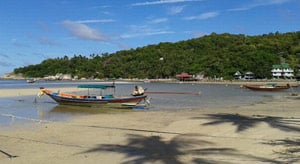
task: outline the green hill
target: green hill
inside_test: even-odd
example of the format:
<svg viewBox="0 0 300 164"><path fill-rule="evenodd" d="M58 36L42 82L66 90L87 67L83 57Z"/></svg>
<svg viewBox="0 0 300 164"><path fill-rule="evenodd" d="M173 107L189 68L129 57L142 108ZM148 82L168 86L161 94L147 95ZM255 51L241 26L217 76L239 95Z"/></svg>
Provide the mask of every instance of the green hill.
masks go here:
<svg viewBox="0 0 300 164"><path fill-rule="evenodd" d="M277 32L258 36L235 35L226 33L222 34L213 33L202 37L174 43L166 42L133 49L120 51L110 54L106 53L102 54L93 54L87 57L82 55L74 55L71 59L66 56L59 58L45 60L39 64L14 69L14 73L21 73L28 77L42 77L45 75L54 75L57 73L71 74L75 76L88 78L92 77L97 78L165 78L172 77L182 72L187 72L191 74L196 74L201 73L208 77L223 77L226 79L231 79L233 74L237 71L244 72L249 71L253 72L257 78L271 78L272 64L279 64L284 61L290 65L297 72L296 68L300 63L300 31L281 34Z"/></svg>

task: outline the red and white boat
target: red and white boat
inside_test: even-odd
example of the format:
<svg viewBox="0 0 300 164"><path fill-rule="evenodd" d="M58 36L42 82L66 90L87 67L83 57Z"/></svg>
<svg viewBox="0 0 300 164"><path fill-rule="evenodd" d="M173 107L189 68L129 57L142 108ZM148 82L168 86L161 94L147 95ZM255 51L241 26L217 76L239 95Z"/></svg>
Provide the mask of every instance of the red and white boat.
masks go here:
<svg viewBox="0 0 300 164"><path fill-rule="evenodd" d="M39 96L41 96L45 94L47 95L59 104L63 105L92 106L109 107L113 107L117 108L122 107L127 107L125 108L137 106L140 102L144 100L146 103L146 100L147 96L142 93L136 96L132 95L123 97L119 97L112 95L114 94L96 95L98 96L84 95L73 94L58 92L54 92L48 89L41 87L40 90ZM113 85L79 85L78 88L97 89L102 89L113 88L114 90L115 86Z"/></svg>
<svg viewBox="0 0 300 164"><path fill-rule="evenodd" d="M244 85L242 86L251 90L258 91L278 91L285 90L290 88L290 85L288 84L285 86L279 86L276 84L275 84L271 83L273 84L259 85Z"/></svg>

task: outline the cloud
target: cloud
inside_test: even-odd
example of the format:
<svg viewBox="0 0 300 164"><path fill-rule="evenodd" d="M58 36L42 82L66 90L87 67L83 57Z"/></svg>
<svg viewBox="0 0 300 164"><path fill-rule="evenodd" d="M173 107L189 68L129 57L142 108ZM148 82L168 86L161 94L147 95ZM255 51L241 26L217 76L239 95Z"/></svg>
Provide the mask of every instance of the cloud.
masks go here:
<svg viewBox="0 0 300 164"><path fill-rule="evenodd" d="M159 19L154 19L148 22L150 24L158 24L167 22L169 20L166 18L157 18Z"/></svg>
<svg viewBox="0 0 300 164"><path fill-rule="evenodd" d="M149 3L149 1L137 3L132 4L131 6L143 6L152 5L167 4L178 3L191 2L195 2L204 1L202 0L159 0L157 1L150 1Z"/></svg>
<svg viewBox="0 0 300 164"><path fill-rule="evenodd" d="M183 19L188 20L203 20L215 17L219 15L219 12L208 12L206 13L205 13L195 16L186 17Z"/></svg>
<svg viewBox="0 0 300 164"><path fill-rule="evenodd" d="M139 32L141 33L135 33L125 34L121 35L121 38L125 39L138 37L151 36L155 35L170 34L175 32L165 31L149 31L145 33Z"/></svg>
<svg viewBox="0 0 300 164"><path fill-rule="evenodd" d="M62 24L70 33L73 36L77 38L85 40L100 41L107 41L108 39L107 37L102 34L97 30L90 27L86 25L79 23L67 20L65 21L63 21Z"/></svg>
<svg viewBox="0 0 300 164"><path fill-rule="evenodd" d="M104 19L100 20L84 20L74 21L74 23L82 24L93 23L106 23L115 22L115 20L111 19Z"/></svg>
<svg viewBox="0 0 300 164"><path fill-rule="evenodd" d="M252 3L241 7L229 9L228 11L243 11L252 9L257 7L266 6L273 5L277 5L289 2L292 0L256 0Z"/></svg>
<svg viewBox="0 0 300 164"><path fill-rule="evenodd" d="M43 45L56 46L60 45L53 40L45 36L42 36L38 38L38 42Z"/></svg>
<svg viewBox="0 0 300 164"><path fill-rule="evenodd" d="M184 33L188 34L192 36L192 38L198 38L208 35L208 34L204 32L194 31L185 31Z"/></svg>
<svg viewBox="0 0 300 164"><path fill-rule="evenodd" d="M174 6L168 9L168 13L171 15L175 15L181 13L185 7L186 6Z"/></svg>
<svg viewBox="0 0 300 164"><path fill-rule="evenodd" d="M111 8L113 6L107 5L103 5L99 6L95 6L91 7L93 9L100 9Z"/></svg>
<svg viewBox="0 0 300 164"><path fill-rule="evenodd" d="M138 25L133 25L131 26L130 27L130 32L122 35L120 37L124 39L138 37L151 36L156 35L169 34L174 33L174 32L166 30L167 29L156 29L151 27L147 25L137 26Z"/></svg>
<svg viewBox="0 0 300 164"><path fill-rule="evenodd" d="M254 5L259 6L271 5L275 5L285 3L290 1L292 0L256 0L254 4Z"/></svg>
<svg viewBox="0 0 300 164"><path fill-rule="evenodd" d="M104 15L113 16L114 14L112 12L106 11L102 11L102 12Z"/></svg>

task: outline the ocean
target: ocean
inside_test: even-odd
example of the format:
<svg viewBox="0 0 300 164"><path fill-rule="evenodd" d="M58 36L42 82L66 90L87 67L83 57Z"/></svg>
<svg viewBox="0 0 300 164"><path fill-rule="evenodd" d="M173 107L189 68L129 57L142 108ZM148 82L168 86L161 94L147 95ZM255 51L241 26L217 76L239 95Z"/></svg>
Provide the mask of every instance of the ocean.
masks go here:
<svg viewBox="0 0 300 164"><path fill-rule="evenodd" d="M238 85L212 84L171 83L120 83L116 82L116 95L129 95L133 90L135 85L139 85L151 92L180 92L191 93L200 92L200 95L184 94L149 94L151 105L144 111L155 110L165 110L179 112L183 109L193 109L197 110L214 108L213 109L225 110L229 108L233 108L246 105L251 105L268 101L285 96L291 93L291 90L279 92L260 92L243 89ZM0 126L7 126L17 124L22 124L26 122L55 121L64 121L68 119L85 115L106 113L109 112L124 112L124 110L111 110L85 107L61 106L57 104L47 96L39 97L35 94L30 96L21 96L5 98L0 98ZM0 89L26 89L24 88L36 89L39 93L39 87L53 88L56 87L62 88L67 87L75 87L79 84L83 84L88 82L60 81L38 81L35 83L28 83L24 80L0 80ZM299 92L299 88L293 88L293 92ZM107 84L112 84L112 82L100 82Z"/></svg>

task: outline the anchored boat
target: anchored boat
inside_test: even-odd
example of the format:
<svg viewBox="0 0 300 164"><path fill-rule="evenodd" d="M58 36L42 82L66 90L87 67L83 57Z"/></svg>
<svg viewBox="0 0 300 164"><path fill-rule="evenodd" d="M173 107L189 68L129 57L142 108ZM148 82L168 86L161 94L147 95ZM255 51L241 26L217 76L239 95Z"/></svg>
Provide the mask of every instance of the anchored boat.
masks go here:
<svg viewBox="0 0 300 164"><path fill-rule="evenodd" d="M258 91L278 91L288 89L290 88L290 85L288 84L285 86L279 86L273 83L269 84L263 85L244 85L242 86L251 90Z"/></svg>
<svg viewBox="0 0 300 164"><path fill-rule="evenodd" d="M90 84L88 85L78 85L78 88L84 88L88 89L88 93L87 95L83 95L64 93L57 91L59 92L54 92L48 89L41 87L40 90L39 96L43 96L45 94L52 98L55 101L59 104L64 105L90 106L111 107L119 108L120 107L128 108L131 107L139 106L142 101L149 102L147 101L146 100L147 96L142 93L136 95L124 96L114 96L114 94L103 94L103 90L105 90L109 88L111 88L115 91L115 85L98 85ZM100 94L96 96L94 95L90 95L89 92L90 89L99 89L101 90Z"/></svg>

